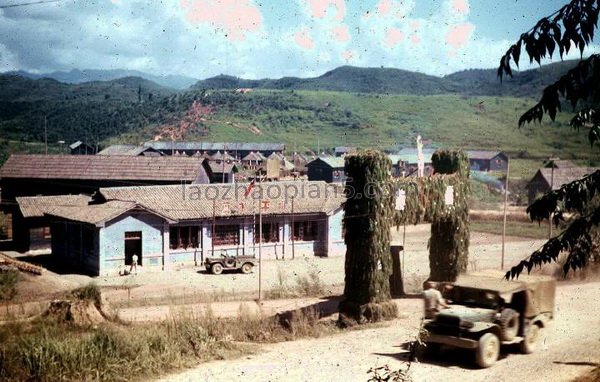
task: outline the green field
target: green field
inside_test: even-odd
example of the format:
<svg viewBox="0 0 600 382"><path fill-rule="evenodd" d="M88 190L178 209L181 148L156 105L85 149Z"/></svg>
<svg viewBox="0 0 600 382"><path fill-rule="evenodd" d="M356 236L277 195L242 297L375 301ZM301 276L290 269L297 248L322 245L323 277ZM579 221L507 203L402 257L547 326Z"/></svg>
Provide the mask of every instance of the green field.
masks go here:
<svg viewBox="0 0 600 382"><path fill-rule="evenodd" d="M140 144L162 134L163 139L170 139L164 126L176 126L195 101L213 109L184 133L183 140L249 142L285 142L289 152L321 151L344 145L381 149L396 149L413 145L418 133L435 148L504 150L511 156L511 179L530 179L545 158L552 156L573 160L582 165L595 165L600 163L600 152L595 148L590 148L585 131L576 132L568 126L569 114L562 114L554 124L546 119L540 124L517 128L518 117L536 102L532 99L503 97L443 95L415 96L322 91L256 90L246 94L238 94L231 90L190 90L139 104L123 102L121 106L95 98L75 104L70 100L56 101L48 135L49 152L60 151L59 139L70 143L82 136L95 137L101 146L118 143ZM11 152L44 152L43 129L36 115L51 106L32 102L23 104L23 113L15 120L0 122L0 131L10 128L12 141L0 140L0 162ZM14 126L28 133L21 138Z"/></svg>
<svg viewBox="0 0 600 382"><path fill-rule="evenodd" d="M546 157L553 156L573 160L582 165L596 165L600 160L600 151L589 146L585 132L572 130L568 125L568 114L562 114L554 124L546 119L542 123L518 128L517 123L519 116L535 102L529 99L492 97L469 97L449 95L431 96L384 95L320 91L280 91L258 90L244 95L232 95L230 91L211 92L205 99L213 104L215 112L206 120L207 135L187 134L187 140L285 142L289 151L309 152L343 145L387 149L413 146L417 133L434 146L445 148L503 150L511 156L511 180L530 179ZM128 142L137 143L150 139L160 131L155 124L109 139L106 143ZM262 134L251 133L248 126L256 126ZM192 91L181 98L180 103L193 96Z"/></svg>

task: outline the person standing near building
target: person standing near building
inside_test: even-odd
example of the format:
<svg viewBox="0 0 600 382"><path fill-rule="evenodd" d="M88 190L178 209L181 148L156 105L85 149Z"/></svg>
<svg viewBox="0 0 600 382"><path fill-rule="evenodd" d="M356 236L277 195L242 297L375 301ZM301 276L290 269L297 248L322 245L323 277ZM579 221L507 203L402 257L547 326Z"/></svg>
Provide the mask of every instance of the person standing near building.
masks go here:
<svg viewBox="0 0 600 382"><path fill-rule="evenodd" d="M435 288L435 283L428 281L425 285L425 289L423 293L424 303L424 315L426 319L433 319L438 312L443 308L448 308L448 305L442 296L441 292Z"/></svg>
<svg viewBox="0 0 600 382"><path fill-rule="evenodd" d="M137 276L137 270L138 258L137 254L134 253L132 257L132 262L130 268L130 273L132 273L134 269Z"/></svg>

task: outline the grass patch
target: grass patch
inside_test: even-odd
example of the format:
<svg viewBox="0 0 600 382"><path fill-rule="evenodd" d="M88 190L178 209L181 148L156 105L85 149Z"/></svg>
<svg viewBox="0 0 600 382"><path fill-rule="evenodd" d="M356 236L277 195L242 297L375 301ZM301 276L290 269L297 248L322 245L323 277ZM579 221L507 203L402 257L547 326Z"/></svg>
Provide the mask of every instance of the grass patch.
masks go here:
<svg viewBox="0 0 600 382"><path fill-rule="evenodd" d="M333 320L320 320L320 314L313 307L295 311L285 321L278 317L266 317L251 312L240 305L238 316L233 319L222 319L215 317L209 306L203 314L193 315L181 313L171 319L156 323L134 325L108 321L95 326L75 326L65 321L44 319L43 315L32 321L12 323L0 326L0 380L9 382L26 380L45 381L69 381L92 380L103 381L126 380L143 380L184 368L192 367L209 360L232 358L255 352L256 346L250 343L268 343L292 340L304 337L318 337L342 331ZM96 301L98 287L88 286L73 291L72 295L83 301Z"/></svg>
<svg viewBox="0 0 600 382"><path fill-rule="evenodd" d="M10 269L0 270L0 301L10 301L16 296L18 292L17 285L20 279L20 272L16 269Z"/></svg>
<svg viewBox="0 0 600 382"><path fill-rule="evenodd" d="M548 224L547 222L540 224L533 222L529 223L525 222L507 221L506 230L506 235L509 236L523 237L537 239L548 239ZM473 232L481 232L502 235L503 229L503 221L470 221L470 230ZM553 236L559 233L555 227L553 227Z"/></svg>
<svg viewBox="0 0 600 382"><path fill-rule="evenodd" d="M95 283L91 283L87 285L79 288L74 289L71 293L72 296L79 300L84 301L89 301L93 303L97 308L100 308L102 304L101 292L99 287Z"/></svg>
<svg viewBox="0 0 600 382"><path fill-rule="evenodd" d="M289 277L283 269L279 267L277 275L277 285L265 293L265 298L270 299L278 299L304 297L319 297L326 294L326 290L325 285L321 279L317 269L310 270L307 275L300 276L296 278L296 285L289 285L288 281Z"/></svg>

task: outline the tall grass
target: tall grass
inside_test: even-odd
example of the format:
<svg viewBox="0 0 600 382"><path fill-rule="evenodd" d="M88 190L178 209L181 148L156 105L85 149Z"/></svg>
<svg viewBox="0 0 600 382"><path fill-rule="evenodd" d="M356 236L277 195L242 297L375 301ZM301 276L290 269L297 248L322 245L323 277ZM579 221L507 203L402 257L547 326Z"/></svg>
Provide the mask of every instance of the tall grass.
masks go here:
<svg viewBox="0 0 600 382"><path fill-rule="evenodd" d="M18 292L17 285L19 281L20 277L20 272L16 269L7 269L5 270L0 270L0 301L10 301L16 296Z"/></svg>
<svg viewBox="0 0 600 382"><path fill-rule="evenodd" d="M279 267L277 275L277 284L265 293L267 299L277 299L303 297L318 297L323 296L326 292L325 284L320 277L320 272L316 269L311 269L306 275L302 275L296 278L296 285L290 285L288 282L289 278L285 271Z"/></svg>
<svg viewBox="0 0 600 382"><path fill-rule="evenodd" d="M125 325L121 323L107 322L96 327L75 327L63 321L38 319L31 322L16 323L0 326L0 380L9 382L26 380L41 381L68 381L95 380L99 381L142 380L179 369L193 366L208 360L230 358L254 352L254 346L248 342L261 343L284 341L307 336L316 337L339 331L334 321L319 322L317 312L308 309L295 312L285 324L276 317L265 318L258 314L254 314L242 306L236 319L217 319L209 307L203 314L191 315L180 314L162 322L139 325Z"/></svg>
<svg viewBox="0 0 600 382"><path fill-rule="evenodd" d="M95 283L91 283L85 286L77 288L71 291L71 295L77 299L83 301L89 301L93 303L97 308L101 308L102 304L101 290Z"/></svg>

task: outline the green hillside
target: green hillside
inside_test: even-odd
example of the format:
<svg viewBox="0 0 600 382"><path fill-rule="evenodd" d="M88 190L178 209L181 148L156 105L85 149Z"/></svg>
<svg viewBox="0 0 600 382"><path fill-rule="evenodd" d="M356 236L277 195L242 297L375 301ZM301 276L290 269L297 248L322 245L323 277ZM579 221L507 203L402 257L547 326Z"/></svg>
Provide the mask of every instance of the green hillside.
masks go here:
<svg viewBox="0 0 600 382"><path fill-rule="evenodd" d="M351 90L355 83L363 83L365 92L302 90L277 90L259 89L243 94L231 89L210 90L196 89L179 92L136 77L128 77L112 81L77 84L65 84L49 79L34 80L16 76L0 76L0 162L12 152L44 150L44 119L48 130L49 151L55 152L65 148L58 141L69 143L79 140L102 146L115 143L137 144L159 137L164 140L176 139L218 141L285 142L290 150L306 152L343 145L392 149L413 145L417 133L437 147L472 149L497 149L509 152L513 158L517 158L515 170L524 176L532 176L532 169L539 166L541 159L552 155L594 165L600 163L598 150L590 148L584 132L574 132L567 126L567 116L561 115L556 123L516 128L518 117L536 102L531 98L501 97L482 95L452 94L447 88L442 94L426 95L377 94L370 91L398 70L379 70L375 76L372 70L344 67L323 76L342 90ZM454 73L452 81L471 88L473 93L484 92L485 86L479 84L488 78L487 70ZM415 80L415 87L433 89L437 77L418 75L399 78L385 85L400 88ZM566 69L566 63L545 69L544 76L536 76L534 71L522 73L532 85L531 90L542 85L551 75ZM236 83L236 78L221 76L221 85L234 88L248 83ZM288 78L279 80L261 80L294 83L300 80ZM355 82L345 80L348 76L357 75Z"/></svg>
<svg viewBox="0 0 600 382"><path fill-rule="evenodd" d="M361 94L342 92L258 90L243 95L228 90L210 92L192 91L171 98L167 105L179 113L196 99L213 108L212 114L206 116L201 136L190 132L185 138L219 141L284 141L291 150L306 151L343 145L391 149L413 144L417 133L441 147L473 149L501 149L524 158L533 157L539 158L558 155L566 159L598 159L597 150L589 149L584 132L576 133L568 127L566 115L559 117L558 121L519 129L516 125L519 115L535 102L530 99L499 97L470 97L449 95L421 96ZM161 133L155 124L114 138L111 142L122 141L139 142Z"/></svg>
<svg viewBox="0 0 600 382"><path fill-rule="evenodd" d="M285 90L312 90L339 91L386 94L427 95L450 94L487 96L540 97L542 90L575 65L575 60L554 63L533 69L514 72L514 76L499 82L496 69L474 69L457 72L443 77L439 77L393 68L363 68L348 66L339 67L314 78L303 78L289 77L278 79L249 80L223 75L199 81L192 87L196 89L230 89L243 88Z"/></svg>

